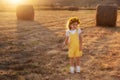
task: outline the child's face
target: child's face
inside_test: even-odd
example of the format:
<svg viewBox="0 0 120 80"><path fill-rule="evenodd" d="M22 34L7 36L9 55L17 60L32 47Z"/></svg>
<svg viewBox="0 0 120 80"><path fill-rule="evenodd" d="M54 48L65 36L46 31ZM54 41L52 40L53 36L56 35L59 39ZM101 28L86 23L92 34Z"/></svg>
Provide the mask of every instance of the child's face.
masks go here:
<svg viewBox="0 0 120 80"><path fill-rule="evenodd" d="M71 30L77 29L78 25L78 23L76 22L72 23L70 26Z"/></svg>

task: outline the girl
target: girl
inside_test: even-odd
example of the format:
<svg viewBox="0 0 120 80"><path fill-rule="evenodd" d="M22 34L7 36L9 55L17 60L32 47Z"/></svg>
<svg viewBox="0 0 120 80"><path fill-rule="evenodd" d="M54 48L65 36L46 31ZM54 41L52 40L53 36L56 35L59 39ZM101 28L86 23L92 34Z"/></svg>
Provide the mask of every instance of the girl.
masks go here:
<svg viewBox="0 0 120 80"><path fill-rule="evenodd" d="M70 59L70 73L74 73L74 72L76 68L76 72L80 72L80 58L82 55L82 43L81 30L78 26L80 23L79 19L77 17L73 17L69 19L67 23L67 25L66 38L64 44L64 45L68 45L68 56Z"/></svg>

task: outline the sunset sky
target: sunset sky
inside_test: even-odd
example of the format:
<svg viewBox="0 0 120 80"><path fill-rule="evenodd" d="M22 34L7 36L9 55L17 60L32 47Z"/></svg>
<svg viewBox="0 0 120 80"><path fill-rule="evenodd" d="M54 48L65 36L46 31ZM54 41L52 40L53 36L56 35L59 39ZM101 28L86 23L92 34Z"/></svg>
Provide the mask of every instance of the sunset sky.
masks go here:
<svg viewBox="0 0 120 80"><path fill-rule="evenodd" d="M0 0L2 1L0 3L7 4L20 4L31 3L31 1L33 2L32 0ZM35 1L35 0L34 1L34 2L38 1L38 0Z"/></svg>
<svg viewBox="0 0 120 80"><path fill-rule="evenodd" d="M0 0L0 3L5 4L16 4L14 5L19 4L41 4L39 3L43 4L51 0Z"/></svg>
<svg viewBox="0 0 120 80"><path fill-rule="evenodd" d="M6 10L15 9L18 5L22 4L26 4L39 5L47 5L56 4L57 1L59 2L59 0L4 0L0 0L0 10L3 10L8 9Z"/></svg>

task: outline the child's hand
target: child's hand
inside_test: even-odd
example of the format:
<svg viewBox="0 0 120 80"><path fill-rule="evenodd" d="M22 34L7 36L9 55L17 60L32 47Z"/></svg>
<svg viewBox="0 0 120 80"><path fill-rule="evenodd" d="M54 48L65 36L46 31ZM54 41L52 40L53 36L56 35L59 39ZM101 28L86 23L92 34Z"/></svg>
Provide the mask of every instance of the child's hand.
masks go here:
<svg viewBox="0 0 120 80"><path fill-rule="evenodd" d="M64 42L62 45L62 48L65 48L66 44Z"/></svg>
<svg viewBox="0 0 120 80"><path fill-rule="evenodd" d="M67 44L63 43L62 46L62 51L68 51L67 46Z"/></svg>

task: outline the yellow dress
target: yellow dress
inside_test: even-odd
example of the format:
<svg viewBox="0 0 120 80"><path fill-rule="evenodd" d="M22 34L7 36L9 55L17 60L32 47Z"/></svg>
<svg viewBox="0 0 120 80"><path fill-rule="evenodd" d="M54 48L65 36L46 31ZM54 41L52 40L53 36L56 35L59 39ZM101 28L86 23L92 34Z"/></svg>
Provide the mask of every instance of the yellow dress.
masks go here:
<svg viewBox="0 0 120 80"><path fill-rule="evenodd" d="M78 57L82 56L82 51L80 51L80 47L79 38L78 30L75 30L77 31L73 34L69 33L69 42L68 49L69 49L68 53L68 57L73 58L74 57Z"/></svg>

